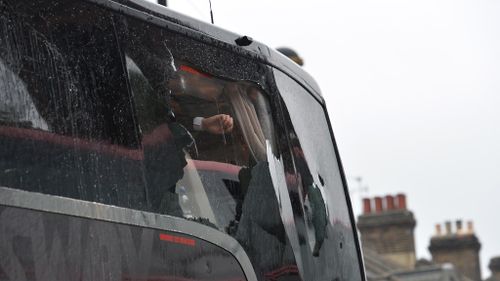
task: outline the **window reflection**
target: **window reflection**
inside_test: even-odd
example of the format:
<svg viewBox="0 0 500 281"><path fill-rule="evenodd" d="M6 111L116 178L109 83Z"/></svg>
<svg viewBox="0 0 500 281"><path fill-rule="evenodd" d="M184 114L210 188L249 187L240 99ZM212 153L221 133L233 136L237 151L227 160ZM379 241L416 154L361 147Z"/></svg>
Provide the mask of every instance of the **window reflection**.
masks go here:
<svg viewBox="0 0 500 281"><path fill-rule="evenodd" d="M285 124L287 129L289 142L285 159L285 169L287 173L289 193L296 225L305 278L313 280L332 280L339 279L360 280L360 266L357 255L354 229L349 216L349 210L335 150L324 109L321 104L300 85L282 72L275 70L274 74L283 99Z"/></svg>
<svg viewBox="0 0 500 281"><path fill-rule="evenodd" d="M325 202L319 188L316 184L310 171L302 148L296 134L292 131L289 135L292 156L296 174L291 176L296 180L291 182L290 195L296 216L302 217L302 219L296 219L299 231L299 239L306 240L312 252L312 256L319 256L321 248L326 236L327 215Z"/></svg>

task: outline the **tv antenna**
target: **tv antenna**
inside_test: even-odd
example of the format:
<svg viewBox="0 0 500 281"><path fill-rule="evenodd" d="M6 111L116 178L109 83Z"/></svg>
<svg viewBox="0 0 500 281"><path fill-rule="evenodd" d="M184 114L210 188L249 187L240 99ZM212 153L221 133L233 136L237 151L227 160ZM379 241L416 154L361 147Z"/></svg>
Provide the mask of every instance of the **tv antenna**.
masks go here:
<svg viewBox="0 0 500 281"><path fill-rule="evenodd" d="M214 21L212 7L211 0L209 0L210 13L211 19L211 23L214 24Z"/></svg>

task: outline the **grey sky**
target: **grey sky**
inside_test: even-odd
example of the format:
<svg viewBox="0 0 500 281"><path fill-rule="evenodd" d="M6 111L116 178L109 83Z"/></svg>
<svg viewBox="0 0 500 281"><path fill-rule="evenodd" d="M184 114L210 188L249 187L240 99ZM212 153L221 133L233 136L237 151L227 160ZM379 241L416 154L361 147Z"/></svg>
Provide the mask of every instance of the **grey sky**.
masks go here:
<svg viewBox="0 0 500 281"><path fill-rule="evenodd" d="M482 278L488 277L487 263L492 256L500 255L500 221L497 217L498 199L500 195L500 109L500 0L405 0L295 1L287 0L261 1L212 0L215 23L224 28L247 35L272 47L291 46L305 59L305 69L314 76L321 87L327 103L346 173L351 176L362 176L370 191L362 196L370 196L401 192L407 193L409 206L414 212L418 221L416 232L418 257L430 257L427 248L435 224L450 219L474 220L481 245ZM172 9L209 21L208 1L190 0L169 0ZM360 194L354 193L355 212L359 213Z"/></svg>

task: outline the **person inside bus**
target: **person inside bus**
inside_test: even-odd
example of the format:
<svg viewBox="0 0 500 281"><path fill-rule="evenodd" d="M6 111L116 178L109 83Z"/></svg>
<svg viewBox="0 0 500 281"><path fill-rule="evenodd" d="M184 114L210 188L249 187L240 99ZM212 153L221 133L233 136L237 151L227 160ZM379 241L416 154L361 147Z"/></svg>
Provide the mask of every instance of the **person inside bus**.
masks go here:
<svg viewBox="0 0 500 281"><path fill-rule="evenodd" d="M184 169L187 164L186 153L204 141L199 139L202 132L206 132L210 135L223 135L233 130L233 118L227 114L205 114L200 110L186 111L185 105L178 97L204 84L196 83L176 67L173 57L170 52L164 45L158 46L154 51L144 46L132 44L128 50L126 59L131 87L135 97L138 117L143 137L144 162L146 169L146 179L148 183L149 195L153 211L183 217L183 212L179 204L179 199L175 191L177 182L184 177ZM192 103L199 104L201 100L197 99ZM160 50L164 50L161 55Z"/></svg>
<svg viewBox="0 0 500 281"><path fill-rule="evenodd" d="M240 123L236 123L237 117L229 100L224 94L224 90L226 85L234 82L218 78L194 68L190 66L188 62L177 61L178 75L171 81L169 86L172 90L172 101L173 109L179 123L189 129L196 141L196 148L188 150L192 157L198 160L211 161L231 164L241 166L246 165L238 138L241 134L241 128ZM212 128L205 129L205 124L209 124Z"/></svg>
<svg viewBox="0 0 500 281"><path fill-rule="evenodd" d="M181 66L174 66L176 69L176 74L170 80L168 85L171 90L171 105L178 121L186 127L195 132L207 132L211 134L218 135L231 132L233 128L233 119L231 115L218 112L210 112L206 109L214 106L211 105L218 102L217 100L222 90L221 86L222 82L220 80L211 78L206 74L199 71L183 63L177 63ZM208 117L202 117L203 114ZM189 113L184 111L190 111Z"/></svg>
<svg viewBox="0 0 500 281"><path fill-rule="evenodd" d="M191 122L197 118L181 115L176 117L176 113L181 113L178 103L171 93L175 93L177 89L173 87L181 81L171 64L165 64L164 67L171 68L171 79L163 85L164 89L160 88L154 89L150 81L161 78L144 72L147 67L145 63L141 63L138 58L146 55L129 52L126 57L126 63L131 87L135 100L138 118L142 133L142 144L148 193L152 211L160 213L183 217L183 212L179 204L179 199L175 191L177 182L184 177L184 169L187 164L185 151L196 146L194 135L196 129L191 129ZM232 120L223 115L210 116L202 120L201 127L198 131L203 130L213 134L217 134L232 129ZM168 95L162 96L157 93L168 92Z"/></svg>

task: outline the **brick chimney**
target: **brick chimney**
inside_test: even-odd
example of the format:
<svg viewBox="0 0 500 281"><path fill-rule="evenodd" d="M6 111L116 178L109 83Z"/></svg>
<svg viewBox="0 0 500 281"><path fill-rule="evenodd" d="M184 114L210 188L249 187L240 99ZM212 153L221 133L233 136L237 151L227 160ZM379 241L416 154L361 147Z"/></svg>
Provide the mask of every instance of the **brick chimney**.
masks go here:
<svg viewBox="0 0 500 281"><path fill-rule="evenodd" d="M396 196L388 195L384 197L367 198L363 199L364 210L363 214L359 216L357 226L361 234L361 238L363 247L369 248L386 258L391 260L405 268L412 269L414 268L416 261L414 236L413 232L416 224L413 213L406 208L406 196L403 194L397 194Z"/></svg>
<svg viewBox="0 0 500 281"><path fill-rule="evenodd" d="M481 245L474 232L473 226L472 222L468 222L466 230L462 229L462 220L456 220L456 231L452 232L452 226L451 222L445 222L446 232L444 233L437 232L431 239L429 248L428 248L432 256L433 262L438 264L449 263L453 264L459 272L473 280L480 281L481 279L479 252Z"/></svg>
<svg viewBox="0 0 500 281"><path fill-rule="evenodd" d="M500 281L500 256L490 259L489 268L491 271L491 277L487 280L492 281Z"/></svg>

